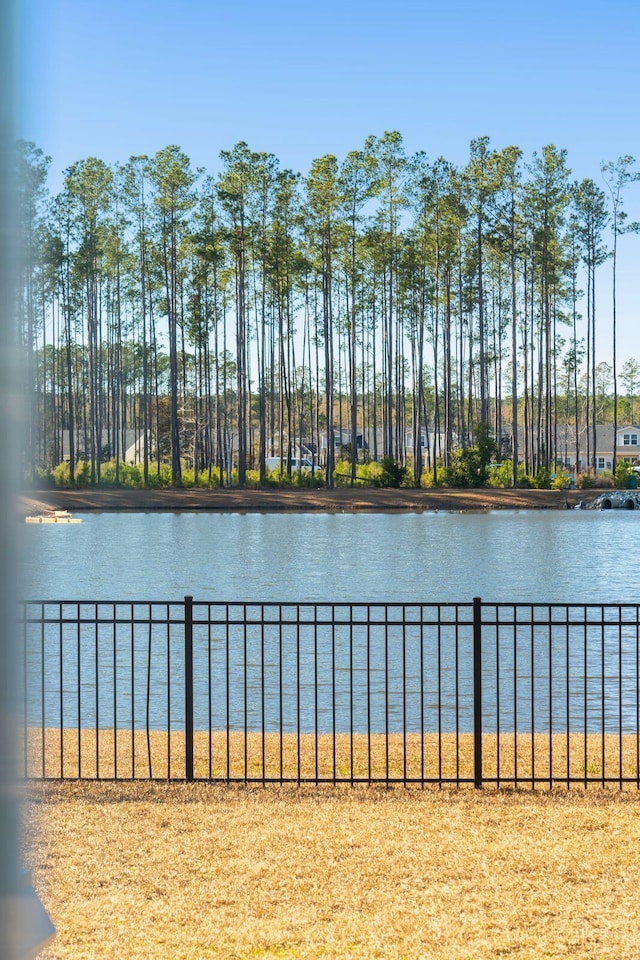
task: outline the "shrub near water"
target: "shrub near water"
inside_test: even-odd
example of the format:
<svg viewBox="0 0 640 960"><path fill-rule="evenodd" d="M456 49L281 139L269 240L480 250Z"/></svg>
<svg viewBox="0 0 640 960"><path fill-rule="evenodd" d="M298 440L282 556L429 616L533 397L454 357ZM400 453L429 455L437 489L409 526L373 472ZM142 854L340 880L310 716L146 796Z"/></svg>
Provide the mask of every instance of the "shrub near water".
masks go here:
<svg viewBox="0 0 640 960"><path fill-rule="evenodd" d="M512 465L512 459L506 459L499 464L490 466L488 470L488 486L492 488L509 488L513 487ZM524 464L519 463L517 469L516 487L524 489L532 487L532 480L527 474Z"/></svg>
<svg viewBox="0 0 640 960"><path fill-rule="evenodd" d="M490 488L508 488L512 486L512 460L504 460L499 464L489 466L487 483Z"/></svg>
<svg viewBox="0 0 640 960"><path fill-rule="evenodd" d="M446 484L455 487L470 488L486 486L489 475L490 465L497 452L497 445L487 425L483 423L476 424L474 435L474 445L455 452L451 459L451 465L445 472Z"/></svg>
<svg viewBox="0 0 640 960"><path fill-rule="evenodd" d="M385 456L380 463L374 461L364 464L358 464L355 480L359 485L369 486L379 488L399 488L408 484L409 478L409 469L403 466L391 456ZM340 486L351 485L351 464L346 461L341 461L335 466L334 477Z"/></svg>
<svg viewBox="0 0 640 960"><path fill-rule="evenodd" d="M161 464L158 470L157 465L150 469L149 474L148 487L155 489L169 487L171 484L171 468L166 464Z"/></svg>
<svg viewBox="0 0 640 960"><path fill-rule="evenodd" d="M141 466L120 462L116 472L116 460L111 460L101 465L100 486L113 487L120 486L128 488L139 488L143 486L143 472Z"/></svg>
<svg viewBox="0 0 640 960"><path fill-rule="evenodd" d="M274 470L267 471L266 486L273 488L292 488L313 489L325 486L324 472L318 466L313 474L305 470L292 469L290 476L288 475L285 467L281 473L278 466ZM255 487L259 487L259 471L248 471L247 479L250 473L255 474Z"/></svg>
<svg viewBox="0 0 640 960"><path fill-rule="evenodd" d="M73 486L78 488L85 487L90 485L90 463L81 460L76 463L74 480L73 484L71 483L70 466L66 461L59 464L51 471L54 485L58 487L69 487Z"/></svg>
<svg viewBox="0 0 640 960"><path fill-rule="evenodd" d="M401 487L408 479L409 472L407 468L402 466L391 456L385 456L381 463L381 471L378 485L382 487L397 488Z"/></svg>
<svg viewBox="0 0 640 960"><path fill-rule="evenodd" d="M355 483L361 486L375 486L381 474L381 467L379 463L375 461L357 465ZM351 464L347 461L338 461L334 471L334 478L339 486L351 485Z"/></svg>
<svg viewBox="0 0 640 960"><path fill-rule="evenodd" d="M69 463L65 460L50 471L39 469L37 487L85 488L91 486L91 468L88 462L79 460L76 464L74 480L72 484ZM120 462L117 473L115 459L100 464L100 479L95 486L109 489L118 487L131 488L145 488L143 468L140 464L134 465ZM315 474L293 470L290 476L274 471L267 474L266 485L275 488L319 488L325 486L324 473L319 467ZM208 468L200 471L194 476L194 470L182 465L180 487L208 489L218 488L225 485L226 477L220 478L220 471L216 466L210 472ZM163 462L159 468L154 462L149 468L147 487L153 489L168 488L172 486L171 467ZM249 489L261 488L259 470L247 469L244 486ZM234 468L231 475L231 486L235 488L238 484L238 473Z"/></svg>
<svg viewBox="0 0 640 960"><path fill-rule="evenodd" d="M51 475L54 485L58 487L70 487L70 469L68 461L59 464L51 471Z"/></svg>
<svg viewBox="0 0 640 960"><path fill-rule="evenodd" d="M616 468L614 480L616 488L621 489L626 489L629 478L634 475L631 465L623 461L619 461L616 466Z"/></svg>

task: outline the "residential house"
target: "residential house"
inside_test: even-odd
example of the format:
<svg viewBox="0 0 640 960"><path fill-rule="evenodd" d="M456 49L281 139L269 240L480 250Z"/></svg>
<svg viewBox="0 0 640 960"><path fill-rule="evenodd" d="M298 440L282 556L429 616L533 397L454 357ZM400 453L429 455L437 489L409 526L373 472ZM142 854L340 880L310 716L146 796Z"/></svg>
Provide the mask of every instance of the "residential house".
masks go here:
<svg viewBox="0 0 640 960"><path fill-rule="evenodd" d="M576 428L574 424L557 424L555 435L558 465L575 472L586 472L593 464L593 456L590 452L590 462L587 462L587 431L583 424L578 429L578 439L579 459L576 465ZM614 430L612 424L596 424L596 445L595 458L596 472L611 471L613 467L613 450ZM629 426L620 426L617 431L616 460L633 464L640 456L640 427L633 425ZM524 438L521 431L519 439L519 450L522 455Z"/></svg>
<svg viewBox="0 0 640 960"><path fill-rule="evenodd" d="M617 460L633 465L640 456L640 427L631 425L618 428L616 443L616 454ZM614 433L612 425L596 425L596 471L601 472L606 470L611 471L613 466L613 447Z"/></svg>
<svg viewBox="0 0 640 960"><path fill-rule="evenodd" d="M121 461L131 465L142 464L144 456L144 433L127 428L124 432L124 451L119 452ZM90 460L90 450L84 450L84 443L85 435L83 430L78 430L75 435L76 459ZM63 460L67 462L70 458L70 451L69 430L62 430L62 439ZM101 449L104 458L110 452L113 457L114 452L109 450L110 434L103 430ZM153 455L151 442L149 438L149 456Z"/></svg>

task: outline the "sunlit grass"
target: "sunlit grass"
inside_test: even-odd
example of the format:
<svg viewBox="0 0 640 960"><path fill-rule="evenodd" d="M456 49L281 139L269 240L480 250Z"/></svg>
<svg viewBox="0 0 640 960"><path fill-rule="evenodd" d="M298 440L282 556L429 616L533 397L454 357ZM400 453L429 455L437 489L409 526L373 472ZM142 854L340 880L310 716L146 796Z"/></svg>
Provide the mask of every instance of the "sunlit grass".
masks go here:
<svg viewBox="0 0 640 960"><path fill-rule="evenodd" d="M178 960L271 958L275 960L402 958L409 960L470 960L507 957L525 960L556 958L633 960L638 956L640 865L640 793L579 789L575 791L414 790L359 786L216 786L207 784L95 783L40 784L29 788L25 810L28 832L24 861L33 869L34 883L57 928L57 938L42 960Z"/></svg>
<svg viewBox="0 0 640 960"><path fill-rule="evenodd" d="M471 734L396 734L384 735L310 734L244 733L236 731L197 732L194 737L194 776L195 780L270 782L318 782L333 781L474 784L474 746ZM640 739L634 735L544 735L484 734L482 744L482 775L486 785L552 786L552 781L569 785L589 782L640 787ZM144 779L185 779L185 733L146 732L77 730L29 730L25 774L29 778Z"/></svg>

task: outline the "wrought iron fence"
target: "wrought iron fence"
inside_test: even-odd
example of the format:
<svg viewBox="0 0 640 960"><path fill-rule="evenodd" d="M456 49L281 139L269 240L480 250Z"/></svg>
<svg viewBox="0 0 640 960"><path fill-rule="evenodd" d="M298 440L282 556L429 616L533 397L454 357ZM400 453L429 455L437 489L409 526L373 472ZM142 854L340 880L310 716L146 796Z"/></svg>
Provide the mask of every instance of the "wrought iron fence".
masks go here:
<svg viewBox="0 0 640 960"><path fill-rule="evenodd" d="M27 779L166 779L241 782L383 783L494 786L614 785L640 787L640 605L566 604L424 603L254 603L196 602L190 596L179 602L27 602L22 607L23 773Z"/></svg>

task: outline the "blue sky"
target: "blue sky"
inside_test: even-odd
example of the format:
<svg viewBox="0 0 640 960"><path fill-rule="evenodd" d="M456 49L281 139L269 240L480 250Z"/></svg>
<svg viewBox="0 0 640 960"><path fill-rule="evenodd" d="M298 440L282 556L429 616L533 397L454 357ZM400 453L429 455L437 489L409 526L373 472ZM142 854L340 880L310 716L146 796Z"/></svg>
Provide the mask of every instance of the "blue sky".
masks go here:
<svg viewBox="0 0 640 960"><path fill-rule="evenodd" d="M273 152L283 166L306 173L313 158L329 152L340 157L361 146L366 136L394 129L401 131L408 154L418 150L464 164L471 138L487 134L493 146L519 145L527 157L547 143L566 148L574 177L599 177L599 163L628 153L639 158L638 121L640 114L640 4L635 0L539 0L535 3L500 0L398 0L389 2L354 0L221 2L217 0L109 0L103 4L81 0L22 0L21 38L22 60L18 123L20 135L35 142L52 157L51 188L58 187L64 167L91 154L113 163L175 142L199 165L216 172L219 152L244 139L252 149ZM640 237L622 239L620 269L620 354L640 358L640 300L634 280L640 260ZM639 183L628 192L627 208L632 218L640 220ZM603 321L610 310L607 279L601 281Z"/></svg>

